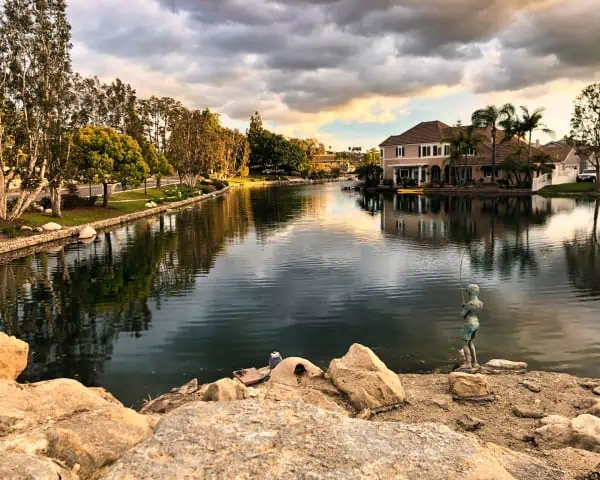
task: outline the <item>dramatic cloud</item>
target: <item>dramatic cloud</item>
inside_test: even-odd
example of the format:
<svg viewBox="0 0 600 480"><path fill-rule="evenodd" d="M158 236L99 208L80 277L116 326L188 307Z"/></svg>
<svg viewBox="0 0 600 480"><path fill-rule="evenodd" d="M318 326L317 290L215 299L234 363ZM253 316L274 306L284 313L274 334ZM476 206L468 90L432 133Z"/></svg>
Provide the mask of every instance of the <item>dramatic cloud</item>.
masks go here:
<svg viewBox="0 0 600 480"><path fill-rule="evenodd" d="M77 54L75 67L105 76L124 76L121 70L114 70L114 65L125 65L130 83L142 79L142 84L135 85L141 93L156 87L157 93L174 95L200 107L207 105L234 119L244 120L257 108L270 120L279 124L312 123L340 119L362 120L355 106L362 105L364 117L389 118L389 113L411 97L426 97L444 89L459 89L469 92L496 92L525 89L561 80L589 81L596 79L600 68L600 11L596 0L368 0L98 0L70 0L70 11ZM388 100L390 108L379 108Z"/></svg>

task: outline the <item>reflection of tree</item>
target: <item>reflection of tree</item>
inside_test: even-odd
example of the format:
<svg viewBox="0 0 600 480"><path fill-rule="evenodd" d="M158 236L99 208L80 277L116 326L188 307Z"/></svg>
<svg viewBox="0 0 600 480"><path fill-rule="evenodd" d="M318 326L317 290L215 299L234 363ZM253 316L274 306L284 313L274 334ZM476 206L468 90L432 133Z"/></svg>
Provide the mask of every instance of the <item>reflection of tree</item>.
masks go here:
<svg viewBox="0 0 600 480"><path fill-rule="evenodd" d="M377 194L372 194L364 193L357 198L357 204L362 210L367 212L371 215L374 216L380 212L383 208L383 199L381 195Z"/></svg>
<svg viewBox="0 0 600 480"><path fill-rule="evenodd" d="M565 252L570 280L576 288L587 291L590 296L598 296L600 293L600 244L597 237L598 219L600 208L600 199L596 199L591 233L589 238L581 241L577 237L571 242L565 242Z"/></svg>

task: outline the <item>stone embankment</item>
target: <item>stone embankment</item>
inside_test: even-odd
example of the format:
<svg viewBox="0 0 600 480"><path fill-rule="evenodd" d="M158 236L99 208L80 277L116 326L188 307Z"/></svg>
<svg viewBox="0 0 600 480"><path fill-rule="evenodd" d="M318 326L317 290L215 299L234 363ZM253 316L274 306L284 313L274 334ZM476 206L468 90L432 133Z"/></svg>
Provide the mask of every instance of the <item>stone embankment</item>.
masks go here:
<svg viewBox="0 0 600 480"><path fill-rule="evenodd" d="M146 404L139 413L126 408L107 392L65 379L22 385L15 380L26 365L28 350L26 343L0 333L0 479L96 479L111 480L269 478L359 479L370 478L485 480L594 479L600 475L600 395L600 380L524 370L509 363L492 361L484 368L485 374L396 375L368 348L355 343L344 357L332 360L326 373L304 358L287 358L272 371L269 380L253 388L228 378L203 386L196 379Z"/></svg>
<svg viewBox="0 0 600 480"><path fill-rule="evenodd" d="M164 213L168 211L184 207L194 203L200 202L228 192L230 187L226 187L221 190L208 194L201 195L188 199L159 206L150 207L145 210L137 212L91 223L86 226L81 226L62 228L57 224L59 228L34 235L8 240L0 241L0 255L12 252L40 247L59 242L63 243L69 240L77 241L80 237L81 232L87 227L100 231L104 230L138 220L145 217L152 216Z"/></svg>

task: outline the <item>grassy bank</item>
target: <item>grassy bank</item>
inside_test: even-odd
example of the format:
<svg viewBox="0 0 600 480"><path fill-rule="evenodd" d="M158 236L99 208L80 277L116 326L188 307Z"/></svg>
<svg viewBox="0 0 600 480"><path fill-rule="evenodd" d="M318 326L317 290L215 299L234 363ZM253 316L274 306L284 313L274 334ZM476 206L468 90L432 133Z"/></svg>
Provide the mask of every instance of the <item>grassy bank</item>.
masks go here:
<svg viewBox="0 0 600 480"><path fill-rule="evenodd" d="M537 194L548 196L559 195L597 195L596 184L591 182L582 182L580 183L571 183L547 186L540 190Z"/></svg>
<svg viewBox="0 0 600 480"><path fill-rule="evenodd" d="M120 192L112 194L109 200L109 206L105 208L101 206L102 199L98 197L96 205L63 210L61 218L55 218L47 214L31 211L26 212L21 218L14 222L0 221L0 239L14 238L32 234L21 230L21 226L28 226L33 228L41 226L49 222L55 222L65 227L72 227L109 219L141 211L146 210L145 204L151 200L158 204L163 204L182 200L217 190L213 185L200 185L199 188L193 190L188 188L180 189L173 185L160 188L148 189L146 194L143 190Z"/></svg>

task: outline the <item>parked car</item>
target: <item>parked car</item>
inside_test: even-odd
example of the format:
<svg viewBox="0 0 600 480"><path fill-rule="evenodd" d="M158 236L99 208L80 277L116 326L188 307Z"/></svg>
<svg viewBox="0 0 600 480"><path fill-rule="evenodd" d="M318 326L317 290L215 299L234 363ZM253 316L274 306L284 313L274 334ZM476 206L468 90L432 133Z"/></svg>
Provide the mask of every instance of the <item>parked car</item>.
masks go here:
<svg viewBox="0 0 600 480"><path fill-rule="evenodd" d="M597 180L596 170L594 169L586 169L577 176L577 182L596 182Z"/></svg>

